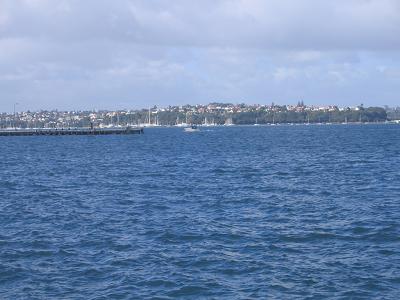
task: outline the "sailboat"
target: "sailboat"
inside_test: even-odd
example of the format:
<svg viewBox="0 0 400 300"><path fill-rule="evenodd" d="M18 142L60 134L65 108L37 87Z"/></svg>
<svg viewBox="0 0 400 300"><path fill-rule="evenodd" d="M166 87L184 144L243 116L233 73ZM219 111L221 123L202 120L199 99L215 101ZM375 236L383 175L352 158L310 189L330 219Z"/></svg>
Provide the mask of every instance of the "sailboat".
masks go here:
<svg viewBox="0 0 400 300"><path fill-rule="evenodd" d="M148 112L148 120L146 121L149 121L145 124L143 125L146 127L152 127L151 118L151 110L149 107Z"/></svg>
<svg viewBox="0 0 400 300"><path fill-rule="evenodd" d="M231 117L227 119L226 120L224 125L226 126L230 126L234 125L233 122L232 118Z"/></svg>
<svg viewBox="0 0 400 300"><path fill-rule="evenodd" d="M179 116L177 116L176 125L174 126L181 127L185 127L189 124L187 124L188 120L188 117L186 112L186 119L185 123L181 121L180 121Z"/></svg>
<svg viewBox="0 0 400 300"><path fill-rule="evenodd" d="M208 127L211 126L215 126L215 122L213 118L212 122L209 122L208 118L206 116L204 122L204 123L203 125Z"/></svg>

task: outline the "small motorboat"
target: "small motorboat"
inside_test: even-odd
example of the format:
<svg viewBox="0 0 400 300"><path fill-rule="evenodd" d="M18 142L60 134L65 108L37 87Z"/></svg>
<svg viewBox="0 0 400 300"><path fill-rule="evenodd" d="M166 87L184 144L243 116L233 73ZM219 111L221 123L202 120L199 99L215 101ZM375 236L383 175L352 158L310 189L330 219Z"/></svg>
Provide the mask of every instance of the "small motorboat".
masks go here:
<svg viewBox="0 0 400 300"><path fill-rule="evenodd" d="M195 125L192 125L192 126L184 128L184 131L187 132L197 132L201 130Z"/></svg>

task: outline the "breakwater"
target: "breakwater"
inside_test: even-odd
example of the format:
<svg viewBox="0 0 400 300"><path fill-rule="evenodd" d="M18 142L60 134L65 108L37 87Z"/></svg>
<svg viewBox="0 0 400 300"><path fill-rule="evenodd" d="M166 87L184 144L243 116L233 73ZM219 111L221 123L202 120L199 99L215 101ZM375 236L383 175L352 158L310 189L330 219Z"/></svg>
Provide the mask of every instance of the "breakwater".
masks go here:
<svg viewBox="0 0 400 300"><path fill-rule="evenodd" d="M144 132L143 128L138 128L126 127L124 128L69 128L60 128L52 129L54 128L36 129L10 129L0 130L0 136L49 136L72 135L108 135L139 134L143 134Z"/></svg>

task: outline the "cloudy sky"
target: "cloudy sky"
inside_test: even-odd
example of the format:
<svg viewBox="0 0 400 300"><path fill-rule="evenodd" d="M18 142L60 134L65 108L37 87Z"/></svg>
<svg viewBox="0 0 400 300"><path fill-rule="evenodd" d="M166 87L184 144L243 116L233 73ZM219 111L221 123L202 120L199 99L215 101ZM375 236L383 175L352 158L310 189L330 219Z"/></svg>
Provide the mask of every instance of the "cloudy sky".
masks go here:
<svg viewBox="0 0 400 300"><path fill-rule="evenodd" d="M306 104L373 105L400 105L400 0L392 0L150 0L0 0L0 111L12 111L15 101L19 110L58 109L89 109L138 108L156 105L195 103L207 103L213 101L257 103L295 103L302 99Z"/></svg>

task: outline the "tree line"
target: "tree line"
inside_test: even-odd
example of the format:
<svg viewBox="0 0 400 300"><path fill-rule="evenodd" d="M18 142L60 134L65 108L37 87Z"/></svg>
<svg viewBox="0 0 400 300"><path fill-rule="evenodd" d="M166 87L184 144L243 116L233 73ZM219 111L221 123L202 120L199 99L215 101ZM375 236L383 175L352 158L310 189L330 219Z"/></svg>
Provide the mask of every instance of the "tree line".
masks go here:
<svg viewBox="0 0 400 300"><path fill-rule="evenodd" d="M223 111L211 112L204 113L194 112L162 111L157 113L153 112L150 115L150 123L167 126L172 126L181 123L198 124L196 125L204 124L206 120L210 124L223 125L230 119L233 124L240 125L266 124L309 123L331 123L372 122L384 122L388 120L388 114L384 108L376 107L371 107L365 108L361 107L357 110L340 110L338 109L330 111L287 111L289 110L271 111L267 110L231 113L227 113ZM0 116L0 128L12 126L21 128L62 127L89 127L93 122L95 126L101 125L118 125L125 126L135 124L149 124L149 113L145 110L131 112L121 112L113 116L103 116L97 120L93 120L88 115L82 116L77 120L60 121L56 116L47 120L33 121L28 122L21 120L8 121Z"/></svg>
<svg viewBox="0 0 400 300"><path fill-rule="evenodd" d="M239 125L265 124L304 123L327 123L376 122L384 122L388 119L385 109L378 107L370 107L368 108L361 108L358 110L344 110L322 111L304 111L300 112L292 111L280 111L276 112L268 111L256 111L232 113L189 113L189 114L174 112L161 112L157 114L158 124L163 125L174 125L178 122L186 123L186 118L190 124L203 124L206 119L208 123L213 123L217 125L221 125L225 124L226 120L231 119L234 124ZM156 121L155 116L153 116L152 124Z"/></svg>

